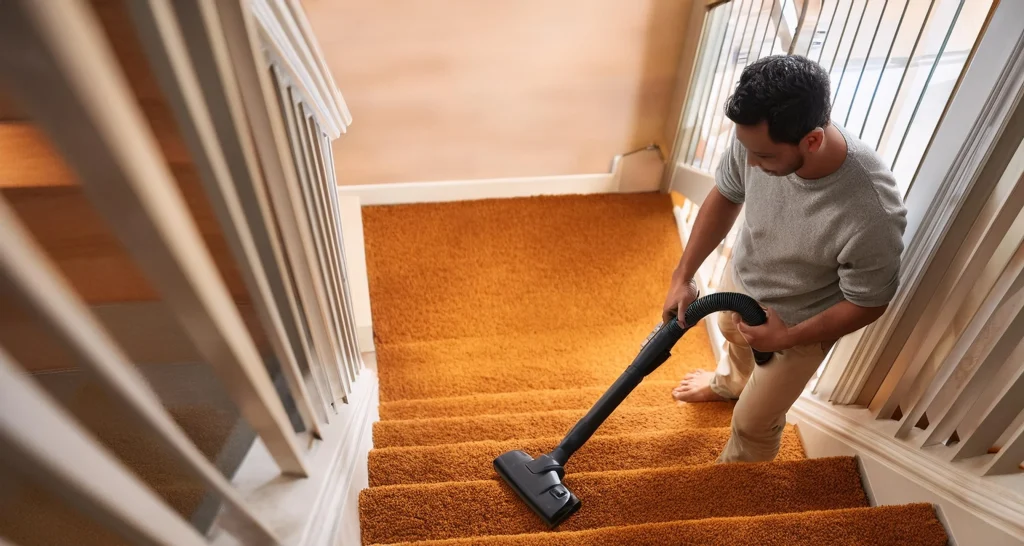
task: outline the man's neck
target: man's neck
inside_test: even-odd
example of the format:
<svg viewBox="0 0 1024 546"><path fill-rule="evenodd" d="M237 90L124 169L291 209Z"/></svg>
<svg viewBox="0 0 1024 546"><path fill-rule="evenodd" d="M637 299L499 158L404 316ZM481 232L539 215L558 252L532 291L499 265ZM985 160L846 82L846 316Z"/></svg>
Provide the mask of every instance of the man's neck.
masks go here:
<svg viewBox="0 0 1024 546"><path fill-rule="evenodd" d="M845 161L848 150L845 138L836 126L830 123L825 130L825 138L817 153L813 154L796 173L800 177L809 180L820 179L832 174L839 170Z"/></svg>

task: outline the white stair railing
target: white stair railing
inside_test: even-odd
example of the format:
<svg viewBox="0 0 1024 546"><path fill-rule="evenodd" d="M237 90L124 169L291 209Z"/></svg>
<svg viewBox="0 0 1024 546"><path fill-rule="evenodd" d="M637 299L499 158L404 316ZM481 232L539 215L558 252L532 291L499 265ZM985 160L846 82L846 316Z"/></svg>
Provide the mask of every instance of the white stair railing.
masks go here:
<svg viewBox="0 0 1024 546"><path fill-rule="evenodd" d="M127 542L155 544L298 544L336 528L337 522L290 520L275 511L271 488L318 503L318 518L336 507L335 485L352 481L337 461L358 456L373 398L373 378L358 350L331 146L351 121L296 0L144 0L126 3L17 0L0 4L0 84L28 121L58 152L48 160L69 166L44 171L67 179L31 187L22 180L0 182L0 360L0 459L17 480L27 480ZM145 369L150 363L181 364L179 355L193 355L212 370L240 418L232 434L255 434L253 464L223 468L218 456L200 449L202 431L182 424ZM52 356L63 351L58 368L81 367L138 430L114 430L141 443L152 441L173 462L159 475L192 477L216 506L214 527L169 500L176 492L157 483L139 465L164 465L166 461L133 460L105 442L95 423L66 409L75 401L48 386L40 371L53 372ZM115 262L136 265L155 296L145 301L97 300L80 293L87 281L65 265L71 259L119 277ZM4 506L30 511L38 516L13 530L0 523L0 534L17 542L33 539L31 525L46 521L48 505L16 489L0 491ZM67 196L104 226L75 226L86 214L54 227L29 216L48 210L50 195ZM125 254L123 262L92 260L93 248L75 245L74 229L108 229ZM53 351L16 339L22 331L61 348ZM216 406L198 406L214 420ZM181 141L169 144L162 127ZM139 337L159 342L146 348ZM4 130L3 138L25 133Z"/></svg>
<svg viewBox="0 0 1024 546"><path fill-rule="evenodd" d="M928 307L869 405L878 418L899 421L894 437L902 439L914 438L921 447L944 445L956 449L948 453L949 460L962 461L974 458L992 459L980 467L984 474L1018 473L1023 462L1016 418L1024 412L1024 397L1014 395L1024 369L1024 207L1024 145L1019 145L972 229L977 236L970 236L932 295Z"/></svg>
<svg viewBox="0 0 1024 546"><path fill-rule="evenodd" d="M60 493L64 499L81 510L106 523L122 536L138 544L197 546L205 543L201 536L136 478L95 440L74 425L73 417L65 412L37 386L20 372L7 354L0 350L0 441L4 447L3 460L27 475L36 477Z"/></svg>

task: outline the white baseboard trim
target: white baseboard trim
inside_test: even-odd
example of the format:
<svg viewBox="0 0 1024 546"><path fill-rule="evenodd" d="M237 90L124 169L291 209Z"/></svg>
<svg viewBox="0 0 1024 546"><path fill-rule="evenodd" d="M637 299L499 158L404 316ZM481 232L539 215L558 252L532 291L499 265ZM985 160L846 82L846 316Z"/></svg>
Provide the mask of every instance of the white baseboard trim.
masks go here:
<svg viewBox="0 0 1024 546"><path fill-rule="evenodd" d="M874 419L869 410L848 406L837 406L822 401L807 392L790 411L790 421L796 424L808 456L813 458L852 454L860 459L865 480L876 504L883 505L928 502L937 506L955 544L963 546L982 545L1024 545L1024 497L1021 493L1024 475L992 477L983 477L972 472L971 465L949 464L945 446L921 450L911 441L896 440L885 429L887 425L898 425Z"/></svg>
<svg viewBox="0 0 1024 546"><path fill-rule="evenodd" d="M372 424L379 419L379 381L375 370L367 368L363 372L372 374L373 384L366 397L361 400L362 406L357 413L358 417L350 427L350 432L345 438L347 447L342 455L339 467L342 473L331 502L322 502L314 513L313 521L334 521L333 527L322 526L319 533L316 529L311 529L311 537L303 543L309 546L322 545L333 545L342 546L361 543L361 537L359 511L359 492L369 487L368 464L368 455L372 448Z"/></svg>
<svg viewBox="0 0 1024 546"><path fill-rule="evenodd" d="M344 544L359 544L349 539L354 532L356 540L360 540L359 511L358 502L359 492L369 486L368 479L368 455L372 447L372 423L378 420L379 396L379 383L376 371L364 368L362 372L370 380L356 399L356 392L350 398L353 408L352 417L347 421L345 429L337 431L343 445L332 473L327 476L325 492L311 512L304 539L299 543L308 546Z"/></svg>
<svg viewBox="0 0 1024 546"><path fill-rule="evenodd" d="M357 185L341 185L337 187L339 195L358 197L363 205L386 205L458 201L557 195L577 195L611 193L640 193L660 191L661 179L664 163L659 149L653 145L613 157L609 172L604 173L444 181L434 181Z"/></svg>
<svg viewBox="0 0 1024 546"><path fill-rule="evenodd" d="M329 424L321 427L324 440L318 441L305 458L311 472L307 478L283 477L262 442L255 442L232 481L250 509L275 532L284 544L303 546L331 546L343 544L359 544L358 495L360 490L368 486L367 467L368 454L372 446L372 423L378 419L379 383L375 369L366 366L357 378L347 404L338 404ZM223 546L237 543L233 537L219 533L210 539L212 545Z"/></svg>
<svg viewBox="0 0 1024 546"><path fill-rule="evenodd" d="M493 179L425 182L338 186L339 195L358 196L362 205L387 205L417 203L442 202L549 195L612 193L618 192L618 180L613 173Z"/></svg>
<svg viewBox="0 0 1024 546"><path fill-rule="evenodd" d="M698 206L702 205L705 197L715 186L715 179L713 174L707 172L696 168L682 162L678 162L675 166L671 189L685 196Z"/></svg>
<svg viewBox="0 0 1024 546"><path fill-rule="evenodd" d="M359 325L356 330L358 346L361 352L366 353L375 352L375 345L372 325Z"/></svg>
<svg viewBox="0 0 1024 546"><path fill-rule="evenodd" d="M352 303L353 316L357 330L357 343L361 352L374 352L372 317L363 225L360 198L353 196L338 195L338 213L340 217L343 255L347 283Z"/></svg>

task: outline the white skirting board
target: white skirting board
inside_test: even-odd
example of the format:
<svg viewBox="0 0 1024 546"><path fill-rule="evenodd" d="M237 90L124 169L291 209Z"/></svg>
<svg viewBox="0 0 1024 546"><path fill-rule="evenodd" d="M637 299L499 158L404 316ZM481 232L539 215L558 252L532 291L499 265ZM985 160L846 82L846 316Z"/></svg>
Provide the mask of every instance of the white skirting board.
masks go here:
<svg viewBox="0 0 1024 546"><path fill-rule="evenodd" d="M648 148L633 153L616 156L608 173L602 173L446 181L434 181L338 186L339 195L358 197L363 206L442 202L555 195L565 195L656 192L660 190L660 181L664 165L658 148Z"/></svg>
<svg viewBox="0 0 1024 546"><path fill-rule="evenodd" d="M702 205L705 197L715 186L715 179L714 175L681 162L678 162L675 166L671 189L685 196L691 201L698 206Z"/></svg>
<svg viewBox="0 0 1024 546"><path fill-rule="evenodd" d="M363 205L384 205L441 202L548 195L610 193L616 192L613 175L609 173L543 177L496 179L363 185L338 187L339 194L358 196Z"/></svg>
<svg viewBox="0 0 1024 546"><path fill-rule="evenodd" d="M374 343L370 299L360 198L356 196L339 195L338 203L344 252L345 265L356 324L357 343L361 352L371 352L375 350Z"/></svg>
<svg viewBox="0 0 1024 546"><path fill-rule="evenodd" d="M960 546L1024 546L1024 478L1024 474L989 478L983 478L974 474L971 468L961 465L955 467L946 462L945 448L921 450L911 443L896 440L884 429L897 423L875 420L868 409L845 406L836 406L819 400L807 392L790 411L789 421L795 424L809 457L855 456L859 459L866 487L869 491L874 505L888 505L926 502L933 504L951 536L951 543Z"/></svg>
<svg viewBox="0 0 1024 546"><path fill-rule="evenodd" d="M262 442L255 443L232 480L249 507L278 534L283 543L299 546L326 546L359 544L358 505L358 492L368 486L367 466L368 454L372 446L372 423L378 419L379 385L375 368L367 365L356 379L348 404L338 404L336 413L330 415L331 422L322 428L323 440L318 442L307 456L310 473L306 478L283 478ZM210 542L215 546L238 544L233 538L221 532ZM372 355L366 355L365 359L372 361Z"/></svg>
<svg viewBox="0 0 1024 546"><path fill-rule="evenodd" d="M346 473L347 479L340 483L338 494L334 503L325 503L319 512L325 520L339 514L333 527L323 529L319 534L315 534L306 544L310 546L320 545L343 546L361 544L361 538L359 512L359 496L361 491L369 487L368 455L372 448L372 424L379 420L379 384L377 380L376 370L373 370L374 386L367 401L368 408L360 412L359 426L355 428L356 434L349 436L346 440L351 444L345 455L345 464L340 467ZM371 360L373 355L364 355L364 360ZM371 367L368 362L368 372Z"/></svg>

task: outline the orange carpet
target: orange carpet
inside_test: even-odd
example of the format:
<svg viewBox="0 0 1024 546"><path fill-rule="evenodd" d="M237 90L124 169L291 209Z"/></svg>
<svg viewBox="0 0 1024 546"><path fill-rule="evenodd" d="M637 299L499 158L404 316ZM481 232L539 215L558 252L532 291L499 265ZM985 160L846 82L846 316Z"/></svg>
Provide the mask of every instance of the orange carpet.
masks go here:
<svg viewBox="0 0 1024 546"><path fill-rule="evenodd" d="M677 344L672 358L647 378L567 465L566 485L582 500L582 509L554 531L549 531L494 473L490 462L501 452L520 448L536 456L552 448L631 361L658 318L668 279L681 251L668 195L645 194L551 197L365 208L364 219L382 401L370 459L370 486L359 495L363 544L609 545L614 544L946 544L946 534L929 505L870 508L853 458L806 459L795 430L787 427L779 457L769 464L713 464L728 437L732 403L691 405L674 403L669 392L685 371L715 366L706 330L698 325Z"/></svg>

